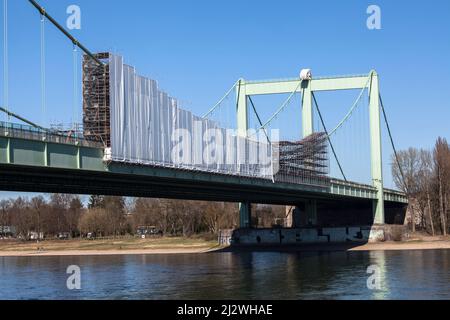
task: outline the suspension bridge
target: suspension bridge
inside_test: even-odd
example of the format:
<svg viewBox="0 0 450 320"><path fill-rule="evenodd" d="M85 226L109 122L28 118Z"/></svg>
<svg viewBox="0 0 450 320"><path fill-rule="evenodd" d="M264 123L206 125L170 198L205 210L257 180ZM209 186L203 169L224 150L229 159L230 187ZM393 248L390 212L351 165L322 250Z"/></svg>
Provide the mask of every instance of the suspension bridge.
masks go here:
<svg viewBox="0 0 450 320"><path fill-rule="evenodd" d="M307 69L296 79L261 81L238 80L219 102L202 117L181 108L178 101L159 89L156 81L141 76L120 57L109 53L92 53L62 27L36 1L30 0L41 16L41 25L47 20L57 27L73 44L84 52L83 65L83 130L55 130L37 124L14 112L8 102L7 51L7 28L5 24L4 103L0 109L8 119L0 124L0 189L5 191L89 194L240 202L240 227L251 227L251 203L287 205L299 207L311 225L319 225L331 211L335 219L341 215L357 218L362 215L366 221L376 224L394 223L395 215L406 207L407 199L405 193L385 188L383 183L382 120L389 125L380 93L378 74L374 71L356 76L314 77ZM340 156L343 152L332 139L355 118L358 109L367 112L370 183L351 181ZM327 128L324 111L319 107L318 96L321 92L335 92L356 90L360 92L342 119L332 128ZM293 105L301 111L301 135L296 139L281 139L270 134L277 118L291 108L295 97L300 97L300 102ZM269 117L263 118L255 100L258 96L288 95ZM234 124L226 123L221 113L225 108L234 120ZM45 82L45 61L41 61L42 76L40 81ZM330 173L330 161L338 169ZM43 110L45 105L45 93L41 93ZM313 124L320 119L319 126ZM256 125L252 131L252 120ZM234 133L227 130L236 129Z"/></svg>

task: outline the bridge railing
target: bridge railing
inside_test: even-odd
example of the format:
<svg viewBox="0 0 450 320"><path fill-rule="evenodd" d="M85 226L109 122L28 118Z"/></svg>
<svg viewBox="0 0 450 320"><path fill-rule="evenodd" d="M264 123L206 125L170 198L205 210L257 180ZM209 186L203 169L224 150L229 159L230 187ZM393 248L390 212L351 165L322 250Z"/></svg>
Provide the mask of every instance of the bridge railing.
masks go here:
<svg viewBox="0 0 450 320"><path fill-rule="evenodd" d="M64 134L54 131L50 130L46 130L34 127L27 125L14 123L4 122L0 122L0 136L4 137L8 137L29 140L41 141L45 142L61 144L66 144L87 147L103 148L103 144L99 142L95 141L87 140L84 137L77 134Z"/></svg>

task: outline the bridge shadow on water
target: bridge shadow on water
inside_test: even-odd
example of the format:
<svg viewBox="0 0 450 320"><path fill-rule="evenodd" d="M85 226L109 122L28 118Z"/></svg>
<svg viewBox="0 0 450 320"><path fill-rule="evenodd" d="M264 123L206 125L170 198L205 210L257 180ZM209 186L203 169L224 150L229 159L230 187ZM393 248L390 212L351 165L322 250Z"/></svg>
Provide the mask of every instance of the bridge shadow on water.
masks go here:
<svg viewBox="0 0 450 320"><path fill-rule="evenodd" d="M232 245L209 251L211 253L238 253L261 252L273 252L286 253L307 252L311 253L330 252L347 252L359 247L366 245L369 241L361 241L363 242L331 243L303 244L282 244L272 245L268 244L262 245Z"/></svg>

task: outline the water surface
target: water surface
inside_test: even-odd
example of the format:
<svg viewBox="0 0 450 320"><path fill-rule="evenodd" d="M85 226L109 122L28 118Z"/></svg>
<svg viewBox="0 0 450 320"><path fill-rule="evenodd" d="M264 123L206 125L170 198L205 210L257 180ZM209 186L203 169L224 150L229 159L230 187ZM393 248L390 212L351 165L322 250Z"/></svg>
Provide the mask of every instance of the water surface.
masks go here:
<svg viewBox="0 0 450 320"><path fill-rule="evenodd" d="M450 250L410 251L273 253L268 252L238 253L221 253L174 255L96 256L64 257L0 257L0 299L450 299ZM78 265L81 269L81 290L68 290L66 284L68 276L66 270L69 265ZM380 275L381 288L377 290L367 289L367 268L371 265L376 265Z"/></svg>

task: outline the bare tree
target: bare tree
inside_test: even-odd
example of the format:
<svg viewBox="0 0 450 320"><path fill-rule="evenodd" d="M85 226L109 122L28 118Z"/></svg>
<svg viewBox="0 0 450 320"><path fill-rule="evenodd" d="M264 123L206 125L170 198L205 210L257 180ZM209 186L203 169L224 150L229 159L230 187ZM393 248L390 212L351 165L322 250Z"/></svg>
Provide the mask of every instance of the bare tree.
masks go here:
<svg viewBox="0 0 450 320"><path fill-rule="evenodd" d="M0 201L0 226L6 226L10 224L9 217L9 211L11 208L11 201L9 200L4 200Z"/></svg>
<svg viewBox="0 0 450 320"><path fill-rule="evenodd" d="M443 235L446 236L447 234L446 209L448 206L446 194L447 194L449 186L450 170L450 148L445 138L438 137L434 150L434 156L435 172L438 184L439 194L439 207L441 222L441 226Z"/></svg>
<svg viewBox="0 0 450 320"><path fill-rule="evenodd" d="M101 208L91 208L85 212L81 215L79 224L79 228L82 233L94 233L98 236L106 236L108 231L107 230L108 218L105 209Z"/></svg>
<svg viewBox="0 0 450 320"><path fill-rule="evenodd" d="M415 148L409 148L408 150L398 152L396 159L393 155L392 164L392 176L397 187L407 194L409 200L410 206L408 210L411 215L411 223L412 231L415 232L416 226L416 210L412 206L417 201L417 197L420 192L420 179L422 167L420 152Z"/></svg>
<svg viewBox="0 0 450 320"><path fill-rule="evenodd" d="M74 196L70 202L69 207L65 212L66 212L66 220L69 232L72 237L76 236L76 234L80 232L79 231L78 227L79 221L84 209L81 200L79 196Z"/></svg>
<svg viewBox="0 0 450 320"><path fill-rule="evenodd" d="M435 236L435 231L433 219L431 200L431 192L433 176L433 161L432 157L431 152L425 150L421 150L420 153L421 165L421 169L419 175L419 179L420 189L423 196L421 198L425 200L426 205L425 206L428 213L428 217L432 235Z"/></svg>
<svg viewBox="0 0 450 320"><path fill-rule="evenodd" d="M25 198L19 197L12 202L11 211L11 217L12 223L16 228L18 236L25 240L28 236L28 234L32 227L32 221L28 203Z"/></svg>
<svg viewBox="0 0 450 320"><path fill-rule="evenodd" d="M44 198L42 196L39 196L32 198L30 204L33 222L34 226L33 225L33 230L38 233L38 239L43 231L43 223L42 218L46 211L48 211L48 207L46 202Z"/></svg>

